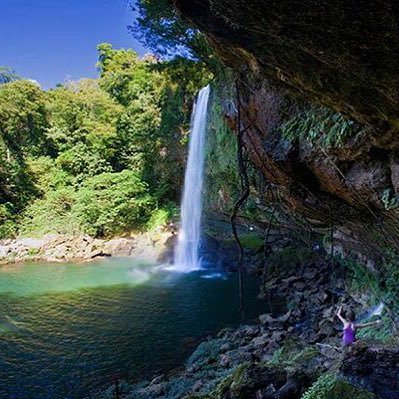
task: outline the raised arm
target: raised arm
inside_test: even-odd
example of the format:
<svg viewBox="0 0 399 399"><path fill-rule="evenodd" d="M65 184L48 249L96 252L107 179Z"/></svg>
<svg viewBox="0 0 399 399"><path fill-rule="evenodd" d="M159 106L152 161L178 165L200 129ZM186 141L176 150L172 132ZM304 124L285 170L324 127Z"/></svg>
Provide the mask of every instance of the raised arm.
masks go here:
<svg viewBox="0 0 399 399"><path fill-rule="evenodd" d="M359 329L375 325L382 323L382 320L380 319L377 320L372 322L357 324L356 323L356 328Z"/></svg>
<svg viewBox="0 0 399 399"><path fill-rule="evenodd" d="M350 324L349 323L342 315L342 306L340 306L340 307L336 315L337 315L337 316L344 325Z"/></svg>

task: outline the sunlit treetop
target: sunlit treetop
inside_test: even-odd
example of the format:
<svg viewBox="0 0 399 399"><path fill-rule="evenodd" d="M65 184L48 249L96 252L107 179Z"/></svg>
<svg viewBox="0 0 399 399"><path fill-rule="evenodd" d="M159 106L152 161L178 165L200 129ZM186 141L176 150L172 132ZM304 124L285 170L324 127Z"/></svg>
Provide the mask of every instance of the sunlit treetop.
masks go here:
<svg viewBox="0 0 399 399"><path fill-rule="evenodd" d="M212 67L216 62L214 54L207 42L205 36L185 22L179 15L173 5L171 0L131 0L130 5L133 10L139 15L136 23L129 27L132 34L144 44L151 49L158 55L164 58L170 59L177 56L195 60L199 60Z"/></svg>
<svg viewBox="0 0 399 399"><path fill-rule="evenodd" d="M19 79L19 77L12 68L5 66L0 66L0 84L3 84L11 82Z"/></svg>

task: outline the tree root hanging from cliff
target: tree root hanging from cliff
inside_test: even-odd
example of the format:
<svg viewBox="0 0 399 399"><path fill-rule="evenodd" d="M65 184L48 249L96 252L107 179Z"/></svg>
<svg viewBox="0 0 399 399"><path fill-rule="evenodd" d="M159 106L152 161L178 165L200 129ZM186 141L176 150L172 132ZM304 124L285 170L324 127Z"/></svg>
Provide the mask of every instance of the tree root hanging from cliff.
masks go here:
<svg viewBox="0 0 399 399"><path fill-rule="evenodd" d="M271 229L275 216L277 209L277 204L274 197L275 197L273 191L269 184L269 186L266 191L270 189L270 191L272 195L273 208L271 214L265 233L264 240L264 251L263 255L264 257L264 261L262 277L262 287L264 287L266 283L267 277L267 272L268 270L267 265L268 245L268 241Z"/></svg>
<svg viewBox="0 0 399 399"><path fill-rule="evenodd" d="M238 235L237 228L235 222L235 220L240 209L249 197L250 193L249 177L248 177L246 165L244 159L244 150L243 135L248 128L241 129L241 104L239 87L237 81L235 82L237 105L237 116L236 120L237 128L237 153L238 171L241 183L241 193L240 197L234 206L230 219L233 235L238 247L238 262L239 284L239 295L240 299L239 310L241 314L243 313L244 303L243 269L244 249Z"/></svg>

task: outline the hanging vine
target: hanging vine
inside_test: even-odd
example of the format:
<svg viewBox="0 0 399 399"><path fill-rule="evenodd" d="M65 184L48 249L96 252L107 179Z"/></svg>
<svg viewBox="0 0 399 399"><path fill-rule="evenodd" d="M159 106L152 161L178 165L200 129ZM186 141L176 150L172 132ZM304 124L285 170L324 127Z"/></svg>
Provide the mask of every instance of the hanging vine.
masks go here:
<svg viewBox="0 0 399 399"><path fill-rule="evenodd" d="M247 130L249 126L241 130L241 103L239 86L237 81L235 81L237 108L236 124L237 128L237 155L238 171L240 179L241 189L241 194L234 206L230 217L230 221L234 238L237 244L238 250L238 262L239 284L239 297L240 299L239 310L241 314L243 313L244 303L243 267L244 255L244 248L239 238L235 221L239 211L249 197L250 191L249 179L246 164L244 158L244 146L243 135Z"/></svg>
<svg viewBox="0 0 399 399"><path fill-rule="evenodd" d="M264 287L266 283L267 277L267 273L268 269L267 267L268 245L268 241L271 229L275 216L277 209L277 204L275 200L275 196L270 184L269 184L267 188L266 189L266 194L269 189L271 194L273 206L270 217L267 227L265 231L264 240L264 246L263 261L264 261L262 277L262 287Z"/></svg>

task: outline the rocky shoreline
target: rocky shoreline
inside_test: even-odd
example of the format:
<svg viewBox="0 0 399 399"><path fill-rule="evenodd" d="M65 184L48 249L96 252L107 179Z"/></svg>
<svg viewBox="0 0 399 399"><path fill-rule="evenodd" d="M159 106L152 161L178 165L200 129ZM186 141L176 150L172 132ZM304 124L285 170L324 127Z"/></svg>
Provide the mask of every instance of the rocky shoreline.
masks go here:
<svg viewBox="0 0 399 399"><path fill-rule="evenodd" d="M85 262L102 257L117 256L128 256L147 259L156 261L167 256L173 239L173 234L167 231L155 231L148 233L142 233L129 237L120 237L108 239L99 239L91 237L87 235L76 236L58 235L53 234L45 236L41 238L30 238L10 239L0 240L0 264L7 264L24 262L29 261L52 262L63 262L78 261Z"/></svg>
<svg viewBox="0 0 399 399"><path fill-rule="evenodd" d="M286 296L287 306L285 314L262 314L255 325L243 325L236 329L225 329L201 343L179 371L175 371L133 384L119 382L117 390L114 385L106 391L95 393L96 399L122 398L127 399L318 399L397 399L399 390L399 352L397 346L362 338L348 351L342 349L340 344L341 326L335 315L338 304L342 302L356 310L361 310L363 306L361 298L352 297L345 290L345 270L338 264L326 261L325 252L319 250L304 261L291 262L288 268L270 268L270 274L261 294L272 303L275 296Z"/></svg>

